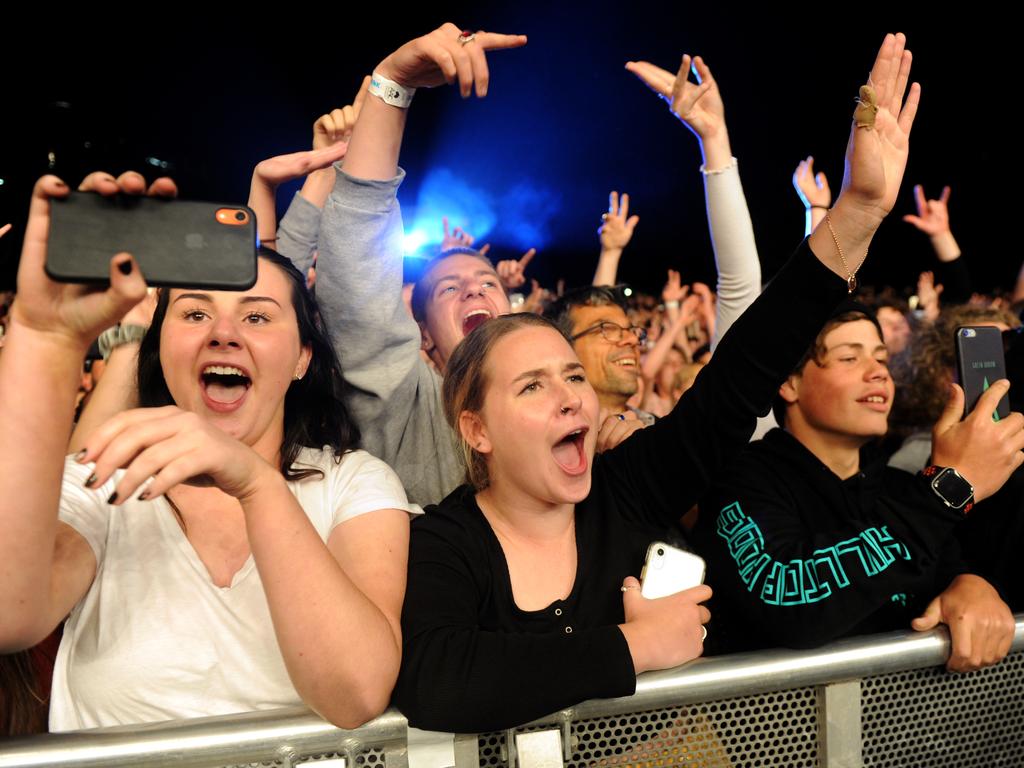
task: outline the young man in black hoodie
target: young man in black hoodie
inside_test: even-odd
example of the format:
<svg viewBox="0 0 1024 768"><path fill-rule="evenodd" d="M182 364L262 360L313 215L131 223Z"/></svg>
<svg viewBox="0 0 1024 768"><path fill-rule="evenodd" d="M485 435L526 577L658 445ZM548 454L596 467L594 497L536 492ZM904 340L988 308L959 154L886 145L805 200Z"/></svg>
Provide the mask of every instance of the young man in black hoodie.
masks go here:
<svg viewBox="0 0 1024 768"><path fill-rule="evenodd" d="M872 449L874 440L885 433L894 390L879 326L867 309L850 301L828 322L799 366L781 387L774 412L783 426L747 448L703 503L695 536L708 564L707 580L716 587L708 643L714 637L719 652L779 646L813 647L847 635L872 633L909 626L922 631L945 622L953 638L949 668L969 671L1001 660L1009 651L1015 625L1010 610L987 581L966 571L951 531L976 502L992 494L1024 459L1024 416L1016 413L997 423L988 416L1009 386L1004 380L992 386L970 417L960 422L964 395L957 386L946 411L935 427L932 465L917 476L888 467Z"/></svg>

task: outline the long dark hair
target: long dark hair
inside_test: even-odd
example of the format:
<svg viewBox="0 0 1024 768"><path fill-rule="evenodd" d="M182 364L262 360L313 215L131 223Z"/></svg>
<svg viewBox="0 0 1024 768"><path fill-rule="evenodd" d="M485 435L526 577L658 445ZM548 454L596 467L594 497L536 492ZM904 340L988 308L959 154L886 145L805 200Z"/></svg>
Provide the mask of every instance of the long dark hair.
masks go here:
<svg viewBox="0 0 1024 768"><path fill-rule="evenodd" d="M320 448L330 446L337 462L345 452L359 446L360 434L345 402L346 386L342 377L339 361L329 340L324 321L314 299L307 289L305 278L290 261L273 250L261 246L258 257L276 266L287 276L291 284L291 297L297 320L300 343L311 348L313 354L304 378L292 382L285 396L284 433L280 456L280 470L287 480L297 480L321 472L311 469L296 470L292 466L303 447ZM150 328L141 342L138 357L138 388L140 405L144 407L158 407L175 404L167 387L160 359L160 333L169 302L169 291L162 290Z"/></svg>

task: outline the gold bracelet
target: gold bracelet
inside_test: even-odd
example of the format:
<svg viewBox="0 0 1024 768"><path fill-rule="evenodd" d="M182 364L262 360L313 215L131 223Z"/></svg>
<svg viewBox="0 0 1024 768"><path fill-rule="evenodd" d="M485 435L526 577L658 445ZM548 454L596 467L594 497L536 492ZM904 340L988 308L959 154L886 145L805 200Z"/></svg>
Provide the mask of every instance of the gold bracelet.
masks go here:
<svg viewBox="0 0 1024 768"><path fill-rule="evenodd" d="M866 259L867 251L857 268L851 271L831 222L830 211L826 211L825 218L827 225L842 262L844 268L847 273L847 277L848 293L852 294L857 286L856 272L863 263L864 259Z"/></svg>

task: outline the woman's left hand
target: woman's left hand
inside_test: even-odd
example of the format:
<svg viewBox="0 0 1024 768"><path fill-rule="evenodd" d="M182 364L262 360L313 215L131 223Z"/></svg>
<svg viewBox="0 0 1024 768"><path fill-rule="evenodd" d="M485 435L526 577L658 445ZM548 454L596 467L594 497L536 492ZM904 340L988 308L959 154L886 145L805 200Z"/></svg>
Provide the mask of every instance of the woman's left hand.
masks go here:
<svg viewBox="0 0 1024 768"><path fill-rule="evenodd" d="M86 487L99 488L119 467L126 470L109 501L117 504L127 499L151 477L152 481L138 498L151 500L183 482L200 485L212 485L243 502L269 480L281 477L280 473L248 446L230 436L194 413L172 406L158 408L132 409L119 414L98 428L86 441L86 448L76 457L79 462L95 462L95 470Z"/></svg>

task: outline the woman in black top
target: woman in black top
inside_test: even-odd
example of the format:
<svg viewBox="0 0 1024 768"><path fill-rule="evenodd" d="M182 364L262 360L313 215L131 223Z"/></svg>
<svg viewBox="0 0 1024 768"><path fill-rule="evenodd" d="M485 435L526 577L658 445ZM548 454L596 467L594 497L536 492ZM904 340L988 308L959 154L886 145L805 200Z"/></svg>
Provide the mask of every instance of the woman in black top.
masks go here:
<svg viewBox="0 0 1024 768"><path fill-rule="evenodd" d="M876 229L895 202L907 156L907 141L920 93L916 83L903 106L911 61L902 36L888 35L870 73L879 111L852 132L843 191L831 213L830 228L816 230L727 334L709 364L669 416L596 457L597 401L570 344L556 329L537 317L513 316L490 320L465 338L448 362L444 387L446 415L463 442L471 485L460 487L413 525L407 595L403 612L404 659L394 700L413 726L467 733L510 727L587 698L632 694L638 672L673 666L699 655L708 589L702 586L658 601L641 599L636 580L647 545L706 491L715 472L747 443L758 414L766 412L776 391L840 300ZM649 82L653 88L671 94L669 83Z"/></svg>

